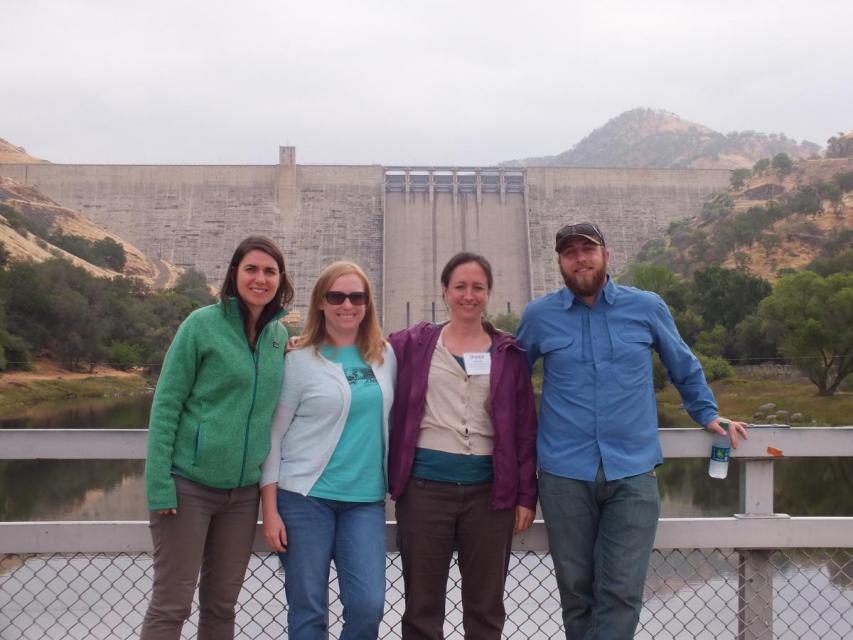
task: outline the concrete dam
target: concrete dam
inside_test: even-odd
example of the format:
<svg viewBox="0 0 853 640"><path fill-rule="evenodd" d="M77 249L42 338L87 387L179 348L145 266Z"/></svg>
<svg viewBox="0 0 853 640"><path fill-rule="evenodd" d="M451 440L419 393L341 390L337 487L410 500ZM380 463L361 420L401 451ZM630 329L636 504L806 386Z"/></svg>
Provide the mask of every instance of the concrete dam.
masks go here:
<svg viewBox="0 0 853 640"><path fill-rule="evenodd" d="M361 265L372 280L384 329L392 331L423 319L445 319L439 276L446 259L462 249L482 253L492 262L495 278L489 313L520 312L530 299L562 285L552 248L557 228L571 221L591 220L602 226L611 254L611 271L617 273L645 242L661 234L672 221L697 214L708 195L729 188L728 170L615 169L571 168L413 167L301 165L295 163L295 147L281 147L277 166L0 164L0 174L34 187L63 206L76 209L100 225L130 241L151 256L201 271L212 285L220 286L230 253L244 236L256 233L271 236L282 248L297 292L292 308L304 315L315 276L332 260L349 259Z"/></svg>

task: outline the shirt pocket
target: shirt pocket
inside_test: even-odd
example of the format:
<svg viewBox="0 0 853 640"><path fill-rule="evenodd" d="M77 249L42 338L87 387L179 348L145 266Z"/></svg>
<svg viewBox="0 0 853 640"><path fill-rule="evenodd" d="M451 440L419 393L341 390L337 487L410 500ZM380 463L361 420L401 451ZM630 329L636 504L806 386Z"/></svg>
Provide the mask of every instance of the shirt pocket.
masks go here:
<svg viewBox="0 0 853 640"><path fill-rule="evenodd" d="M540 347L540 351L543 357L546 369L550 372L568 375L578 373L578 368L582 363L582 355L579 341L569 334L543 340Z"/></svg>
<svg viewBox="0 0 853 640"><path fill-rule="evenodd" d="M645 385L651 385L652 375L652 351L653 339L649 332L641 330L631 330L617 333L614 343L613 366L616 380L625 388L633 388Z"/></svg>

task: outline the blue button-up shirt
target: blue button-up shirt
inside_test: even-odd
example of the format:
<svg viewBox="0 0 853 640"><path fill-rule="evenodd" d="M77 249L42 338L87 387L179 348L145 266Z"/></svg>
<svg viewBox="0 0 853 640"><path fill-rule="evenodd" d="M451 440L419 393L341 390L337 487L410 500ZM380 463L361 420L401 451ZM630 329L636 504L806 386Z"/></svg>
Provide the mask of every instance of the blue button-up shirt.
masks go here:
<svg viewBox="0 0 853 640"><path fill-rule="evenodd" d="M657 294L617 284L609 280L591 308L565 287L530 302L522 315L517 338L526 350L531 369L540 355L544 361L544 377L537 446L538 468L554 475L588 481L594 480L600 463L608 481L650 471L663 460L657 432L658 426L652 371L652 348L658 352L691 417L703 427L717 416L717 405L699 362L681 338L665 302Z"/></svg>

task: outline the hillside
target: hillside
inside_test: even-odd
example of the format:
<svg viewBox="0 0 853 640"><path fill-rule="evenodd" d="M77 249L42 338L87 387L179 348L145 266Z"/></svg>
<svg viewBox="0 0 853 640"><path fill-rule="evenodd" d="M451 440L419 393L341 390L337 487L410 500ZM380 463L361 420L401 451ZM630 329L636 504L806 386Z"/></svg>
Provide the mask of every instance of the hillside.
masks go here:
<svg viewBox="0 0 853 640"><path fill-rule="evenodd" d="M707 202L699 216L671 224L664 237L646 244L626 271L643 262L657 263L685 275L703 267L714 265L745 269L770 281L775 280L781 271L806 267L817 258L831 258L850 253L853 246L853 149L850 156L802 160L787 165L783 160L776 167L766 160L751 171L744 170L740 181L733 174L733 181L737 186Z"/></svg>
<svg viewBox="0 0 853 640"><path fill-rule="evenodd" d="M0 138L0 163L36 164L42 163L46 163L47 161L28 155L24 148L15 146L4 139Z"/></svg>
<svg viewBox="0 0 853 640"><path fill-rule="evenodd" d="M78 212L61 206L31 187L23 185L10 178L0 176L0 204L13 210L29 222L52 233L85 240L91 243L110 239L124 249L125 263L121 271L122 275L135 277L152 286L164 287L173 285L179 274L177 268L163 261L153 262L139 249L115 235L95 225ZM48 240L22 228L19 221L12 220L0 210L0 239L10 257L18 259L30 259L40 262L55 257L61 257L99 277L116 277L116 272L107 268L93 264L67 251Z"/></svg>
<svg viewBox="0 0 853 640"><path fill-rule="evenodd" d="M684 120L669 112L644 108L637 108L623 113L592 132L569 150L552 156L536 157L499 163L504 166L545 166L733 169L740 167L751 167L759 159L785 153L793 159L809 158L822 150L819 145L806 141L798 143L782 134L766 134L753 131L745 131L723 134L700 124Z"/></svg>

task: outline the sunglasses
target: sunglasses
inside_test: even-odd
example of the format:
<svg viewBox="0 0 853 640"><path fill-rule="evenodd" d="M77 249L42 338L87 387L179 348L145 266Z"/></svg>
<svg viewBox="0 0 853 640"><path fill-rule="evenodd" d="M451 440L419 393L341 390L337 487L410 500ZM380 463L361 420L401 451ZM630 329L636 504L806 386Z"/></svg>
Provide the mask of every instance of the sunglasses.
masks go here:
<svg viewBox="0 0 853 640"><path fill-rule="evenodd" d="M367 302L367 292L359 291L348 293L337 291L328 291L324 297L327 303L336 306L343 304L346 299L349 299L352 305L357 306L364 306Z"/></svg>

